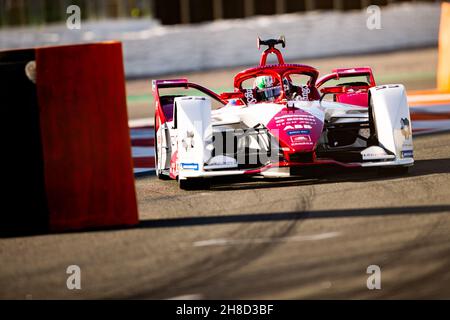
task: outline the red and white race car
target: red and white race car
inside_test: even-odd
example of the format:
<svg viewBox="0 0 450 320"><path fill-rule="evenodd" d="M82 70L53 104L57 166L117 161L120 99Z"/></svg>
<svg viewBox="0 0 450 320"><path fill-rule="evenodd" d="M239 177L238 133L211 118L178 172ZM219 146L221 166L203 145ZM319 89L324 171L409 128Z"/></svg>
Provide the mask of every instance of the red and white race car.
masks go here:
<svg viewBox="0 0 450 320"><path fill-rule="evenodd" d="M188 189L217 176L244 175L258 175L266 177L287 177L301 174L306 168L334 165L349 167L388 167L404 173L414 163L410 115L404 86L400 84L376 86L371 69L367 67L361 68L337 69L330 74L318 79L318 71L310 66L299 64L286 64L276 45L286 46L282 38L263 41L258 38L258 47L264 45L268 47L262 54L259 66L238 73L234 79L234 92L216 93L204 87L184 79L153 81L153 94L155 99L156 173L160 179L178 179L181 188ZM274 54L279 63L268 65L266 61L270 54Z"/></svg>

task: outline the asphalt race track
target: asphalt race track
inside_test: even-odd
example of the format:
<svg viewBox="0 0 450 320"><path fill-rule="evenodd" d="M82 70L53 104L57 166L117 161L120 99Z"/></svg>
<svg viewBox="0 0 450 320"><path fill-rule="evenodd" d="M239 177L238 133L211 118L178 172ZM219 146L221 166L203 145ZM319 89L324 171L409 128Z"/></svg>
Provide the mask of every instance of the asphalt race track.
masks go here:
<svg viewBox="0 0 450 320"><path fill-rule="evenodd" d="M417 138L415 142L417 163L406 177L388 176L367 172L350 175L341 173L321 181L289 180L271 182L243 181L233 184L215 184L210 191L179 191L176 182L159 181L155 178L141 178L137 180L141 225L134 229L1 239L0 244L2 263L0 282L0 298L170 298L182 296L191 298L450 298L450 133ZM82 290L70 292L66 287L66 267L72 264L78 264L82 271ZM370 291L366 287L368 265L379 265L382 272L382 289Z"/></svg>
<svg viewBox="0 0 450 320"><path fill-rule="evenodd" d="M450 235L448 231L450 226L450 158L450 134L416 139L417 162L408 177L391 177L367 172L354 175L343 174L320 181L251 182L234 185L216 185L213 191L192 193L187 192L179 193L174 182L171 186L156 180L151 186L139 181L138 186L146 201L140 203L144 218L149 220L159 208L164 208L164 221L143 221L143 228L160 230L170 239L170 232L179 233L173 244L161 243L175 259L161 263L160 268L171 266L158 281L156 288L137 293L134 297L169 297L184 294L200 294L207 298L323 298L414 297L419 298L450 297ZM375 292L366 289L366 267L373 264L382 268L382 290ZM186 212L181 218L178 212Z"/></svg>
<svg viewBox="0 0 450 320"><path fill-rule="evenodd" d="M217 181L210 190L180 191L175 181L160 181L153 177L141 177L136 180L141 223L137 228L119 230L97 231L0 239L0 298L29 299L68 298L158 298L214 299L229 298L295 299L305 298L450 298L450 132L415 138L415 165L405 177L377 171L338 172L319 179L249 180ZM81 290L68 290L66 268L74 264L81 267ZM366 284L369 275L365 272L370 264L381 267L381 290L368 290Z"/></svg>

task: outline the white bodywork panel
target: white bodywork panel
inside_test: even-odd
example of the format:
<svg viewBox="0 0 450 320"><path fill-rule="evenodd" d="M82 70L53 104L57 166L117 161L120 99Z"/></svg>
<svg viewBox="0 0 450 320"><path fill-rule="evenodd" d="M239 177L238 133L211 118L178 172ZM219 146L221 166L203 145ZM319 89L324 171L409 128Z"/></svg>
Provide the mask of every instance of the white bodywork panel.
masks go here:
<svg viewBox="0 0 450 320"><path fill-rule="evenodd" d="M177 131L177 139L178 163L179 179L184 179L191 176L198 176L198 173L203 171L204 163L211 157L209 150L212 150L212 136L211 113L211 101L203 97L177 97L174 104L175 112L175 124Z"/></svg>
<svg viewBox="0 0 450 320"><path fill-rule="evenodd" d="M397 84L395 85L387 85L375 87L370 89L371 101L372 101L373 113L378 140L381 146L393 153L397 159L408 158L412 158L413 151L412 134L411 121L407 98L405 89L403 85Z"/></svg>

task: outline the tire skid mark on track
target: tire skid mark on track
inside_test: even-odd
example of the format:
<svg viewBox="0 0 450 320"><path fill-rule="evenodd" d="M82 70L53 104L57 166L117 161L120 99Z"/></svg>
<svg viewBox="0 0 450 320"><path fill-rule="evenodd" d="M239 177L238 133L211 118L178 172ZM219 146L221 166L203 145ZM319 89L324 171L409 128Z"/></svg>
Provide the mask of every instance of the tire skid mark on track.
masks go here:
<svg viewBox="0 0 450 320"><path fill-rule="evenodd" d="M436 269L434 272L431 272L420 277L412 279L405 283L397 286L390 292L390 297L395 297L395 295L405 295L403 291L404 287L413 288L417 288L422 286L425 284L433 283L436 284L433 289L433 292L429 293L421 294L421 296L416 296L415 299L437 299L441 297L440 292L448 288L450 282L442 282L442 278L449 278L450 271L450 262L443 262L441 267ZM440 253L440 256L450 256L450 249L444 252Z"/></svg>
<svg viewBox="0 0 450 320"><path fill-rule="evenodd" d="M438 220L425 230L421 232L412 239L409 239L405 244L400 246L385 253L386 257L382 260L378 260L376 264L383 265L389 265L390 268L402 265L414 252L418 248L424 245L433 233L441 224L446 219L446 215L439 215ZM450 261L432 273L426 274L419 278L403 283L396 285L394 289L388 290L381 290L381 293L377 295L377 298L389 298L404 291L405 285L408 286L408 283L412 287L420 285L420 281L437 279L441 276L443 271L449 273ZM391 194L399 194L400 197L404 194L401 190L390 184L380 182L376 187ZM432 182L420 179L423 184L422 189L425 193L425 197L431 196L433 188ZM347 294L347 296L352 296L354 297L361 293L361 290L356 290ZM313 295L307 298L319 298ZM354 276L351 272L349 277ZM348 191L349 191L355 188L349 188ZM320 297L325 298L322 294ZM446 252L450 254L450 250ZM402 181L397 182L402 183Z"/></svg>
<svg viewBox="0 0 450 320"><path fill-rule="evenodd" d="M340 284L350 281L355 278L355 275L365 275L365 269L361 267L361 261L371 261L383 267L392 261L396 262L399 255L404 250L410 252L415 249L416 245L414 242L411 247L400 245L399 247L387 250L378 248L377 244L365 251L337 257L330 257L325 266L323 261L315 262L309 262L294 260L288 262L281 260L280 264L273 264L266 274L260 271L256 273L240 275L247 282L252 283L258 279L268 279L265 283L259 285L264 287L255 288L255 285L250 289L243 287L236 290L231 294L228 292L229 297L238 296L244 299L255 298L255 292L269 292L264 296L257 296L256 298L265 299L273 296L274 292L289 290L290 286L297 289L293 289L293 295L281 296L282 299L288 299L297 298L308 299L346 297L358 298L363 294L368 294L369 291L365 287L365 279L360 285L359 289L346 292L341 290L339 294L322 291L306 295L295 296L295 291L299 288L312 287L317 287L317 283L328 277L338 276ZM352 250L348 243L358 243L366 237L368 235L360 234L360 238L345 238L339 240L339 245L346 247L348 252ZM385 237L397 236L401 233L406 234L410 233L410 226L405 226L402 230L396 229L390 230L388 234L383 233L378 236ZM444 217L442 214L440 219L435 223L422 234L415 237L410 241L419 242L423 240L422 235L428 236ZM336 274L335 266L341 266L345 266L344 271L340 271ZM374 261L373 258L385 256L385 258ZM404 289L403 285L398 285L399 291ZM375 297L374 292L369 292L373 295L365 297ZM437 272L441 272L444 268L440 268ZM360 222L367 224L367 220ZM291 279L287 276L291 272ZM380 291L388 293L385 289ZM392 295L386 294L386 298ZM447 275L450 269L446 270ZM275 296L278 300L281 297ZM283 275L280 280L279 275ZM409 238L406 242L410 243ZM239 283L239 280L234 280ZM376 296L378 298L382 296Z"/></svg>
<svg viewBox="0 0 450 320"><path fill-rule="evenodd" d="M314 294L301 298L312 299L331 299L340 296L352 297L358 299L374 298L381 299L386 299L399 298L394 295L403 293L403 297L408 298L412 296L416 299L439 297L439 295L421 296L417 296L417 289L424 285L433 283L444 275L449 275L450 271L450 262L443 262L442 266L429 273L423 275L411 280L403 281L399 283L397 278L397 284L390 283L386 287L386 282L382 280L382 290L376 292L367 290L364 286L343 292L342 291L337 295L334 293L327 294L323 293L319 295ZM414 244L418 241L423 240L422 236L428 237L435 227L431 227L426 234L415 237L412 245L408 240L408 244L392 250L375 252L359 256L354 256L351 258L356 260L361 258L373 256L388 256L376 262L382 267L382 273L386 272L386 268L391 270L397 267L402 267L402 263L410 262L406 260L418 248ZM347 268L345 274L340 274L344 279L339 280L342 282L351 280L357 272L361 273L361 270ZM441 253L438 249L438 256L448 256L450 253L450 249L444 249ZM413 289L415 294L411 295L412 292L405 294L407 288ZM435 245L431 244L429 249L435 249ZM438 293L441 288L436 288ZM420 245L425 247L427 243ZM444 285L448 288L448 282Z"/></svg>
<svg viewBox="0 0 450 320"><path fill-rule="evenodd" d="M393 266L399 265L405 262L406 258L410 257L418 247L419 248L426 245L430 238L443 221L447 218L441 215L435 223L433 223L431 227L417 235L415 238L403 246L397 249L395 253L392 253L390 257L386 259L385 263L388 263ZM411 288L417 288L417 284L420 284L421 279L435 279L438 273L442 277L442 271L450 272L450 260L446 263L444 262L442 267L438 268L435 272L433 272L426 274L421 277L397 285L392 289L388 291L382 291L381 298L387 298L399 293L409 284ZM450 250L447 250L446 253L450 254Z"/></svg>
<svg viewBox="0 0 450 320"><path fill-rule="evenodd" d="M345 280L353 281L366 270L361 269L361 263L377 255L383 263L395 263L399 251L411 250L407 245L415 237L420 239L421 233L432 228L428 219L426 205L439 204L446 207L445 190L432 184L444 184L448 179L448 171L433 168L447 164L445 158L441 161L424 161L413 168L411 175L404 177L358 176L348 181L340 179L305 183L291 182L279 187L277 183L269 183L269 188L240 189L187 192L179 191L174 183L164 190L162 182L155 179L142 191L139 201L146 203L147 218L173 220L206 216L208 221L218 215L219 223L205 224L180 225L171 236L164 236L161 248L151 244L154 230L166 235L172 233L170 229L149 227L139 238L148 243L149 252L158 256L157 268L149 269L153 266L152 261L142 257L142 262L150 261L148 270L144 268L137 269L136 279L104 294L108 298L120 296L124 298L164 298L194 293L202 294L206 298L253 298L263 294L279 293L289 297L342 297L353 292L356 297L368 293L360 289L352 291L357 286L343 286L340 293L332 292L342 285L329 277L335 271L330 264L342 264L347 269L339 271ZM278 237L284 234L288 236L339 230L344 234L335 241L311 242L306 246L293 243L257 244L251 243L237 246L189 248L188 244L197 240L219 238L233 239ZM367 208L377 208L379 202L372 201L366 205L360 197L364 189L371 196L382 198L382 207L392 208L404 205L411 209L411 214L397 210L375 212ZM420 145L428 145L429 138L419 143L418 156L443 157L444 148L435 148L431 154ZM273 215L285 212L292 212L284 219L262 220L244 219L252 214ZM326 280L332 284L328 291L294 292L306 286L316 286ZM328 258L322 259L304 260L310 246L314 246L314 250ZM373 223L381 237L385 237L383 249L379 248L374 231L367 227L368 223ZM245 216L242 224L238 218L227 224L221 223L227 215ZM413 189L412 195L420 194L416 200L402 195L405 187ZM361 240L370 246L368 252L361 252L357 244ZM450 136L441 139L433 137L431 145L436 145L449 140ZM156 197L166 199L156 201L149 195L154 188L161 192ZM172 197L160 197L161 193L179 198L170 207L168 202ZM336 208L327 203L327 199L342 199L335 203L341 208ZM339 220L339 213L348 209L353 213ZM410 259L406 254L398 264L403 267ZM175 210L184 212L188 217L173 214ZM439 202L425 202L433 195ZM161 261L166 261L172 265L166 269ZM311 219L317 211L320 220ZM179 244L180 239L190 239L184 244ZM357 212L358 206L362 206L362 215ZM430 213L443 212L434 208ZM196 209L183 210L190 206ZM409 237L408 227L413 233ZM170 214L160 214L166 210ZM357 285L365 286L365 281ZM294 255L290 258L290 249ZM423 226L417 222L424 221ZM336 196L342 193L343 198Z"/></svg>
<svg viewBox="0 0 450 320"><path fill-rule="evenodd" d="M243 205L239 203L235 205L228 203L222 202L216 203L216 208L212 209L208 209L208 215L222 214L224 212L232 212L237 211L241 212L248 208L253 208L253 204L245 204ZM176 195L172 197L169 196L162 199L160 198L153 198L151 199L156 205L158 201L171 201L175 200L183 205L187 205L186 203L193 200L198 201L194 194L189 194L185 195ZM254 202L258 204L258 206L263 207L265 211L269 211L268 208L274 208L279 203L279 199L270 200L264 199L262 195L256 190L251 190L252 194L259 200ZM296 196L285 198L284 197L283 201L295 201L300 197ZM212 191L208 192L211 196L215 195ZM309 188L308 191L313 191ZM310 185L307 187L314 187ZM193 206L190 203L189 206Z"/></svg>
<svg viewBox="0 0 450 320"><path fill-rule="evenodd" d="M378 182L378 185L371 187L374 187L387 190L386 192L390 193L396 190L394 187L387 186L386 182L384 180ZM275 204L279 201L261 201L263 198L261 194L257 193L256 194L254 193L257 191L253 190L251 192L258 195L258 198L261 203L262 206L269 204L272 208ZM357 186L355 187L350 188L346 189L350 192L351 191L360 188ZM308 186L304 189L312 190L315 186ZM293 200L297 198L298 197L290 197L285 199L284 200L284 201L292 199ZM210 267L214 269L214 265L217 261L212 260L211 263L213 265ZM244 209L248 206L246 205L242 206L238 206L238 208L243 209ZM412 179L416 179L420 181L421 177L410 177ZM402 179L398 179L398 183L402 183ZM203 269L204 272L209 272L209 270L207 269ZM343 192L342 188L339 192ZM228 255L225 251L224 255ZM311 196L307 198L311 199ZM223 205L221 205L221 208L223 208ZM222 211L222 209L221 209L217 211ZM336 192L338 191L333 191ZM398 249L401 250L403 249Z"/></svg>
<svg viewBox="0 0 450 320"><path fill-rule="evenodd" d="M206 288L208 283L219 275L222 279L226 274L237 270L241 267L253 261L259 257L274 249L280 243L265 243L255 244L245 244L237 248L221 248L220 254L214 254L214 259L209 255L197 261L180 268L180 276L171 276L166 283L152 289L147 289L128 297L134 299L154 297L152 298L164 298L169 297L184 291L193 290L197 292L196 287L201 288ZM280 230L276 230L272 232L271 237L287 237L302 221L295 219L281 223ZM265 234L269 229L257 225L252 228L251 223L247 228L245 225L239 224L237 229L229 232L230 237L243 229L247 229L247 234L250 233L257 238L261 233ZM308 210L310 201L315 196L311 188L309 193L300 197L296 207L297 211L304 211ZM177 286L175 291L171 290L175 282ZM209 294L202 293L207 299Z"/></svg>

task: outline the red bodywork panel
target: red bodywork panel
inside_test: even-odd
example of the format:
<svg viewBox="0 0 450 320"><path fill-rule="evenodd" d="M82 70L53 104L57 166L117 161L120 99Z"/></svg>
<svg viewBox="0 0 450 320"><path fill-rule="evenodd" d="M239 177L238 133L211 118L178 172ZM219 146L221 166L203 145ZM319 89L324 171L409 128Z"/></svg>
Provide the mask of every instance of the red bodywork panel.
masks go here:
<svg viewBox="0 0 450 320"><path fill-rule="evenodd" d="M331 74L326 75L320 78L317 82L316 88L319 88L327 82L331 80L338 80L344 78L354 77L361 76L365 76L369 79L368 88L376 86L372 71L370 67L361 67L359 68L348 68L334 69ZM348 91L336 94L336 102L337 102L366 107L368 106L368 94L367 90L355 90L355 92L350 92Z"/></svg>
<svg viewBox="0 0 450 320"><path fill-rule="evenodd" d="M281 64L279 65L285 64L284 59L281 53L278 49L269 47L271 48L269 48L264 51L261 56L260 62L260 66L266 66L266 64L267 58L269 54L275 54L278 60L278 64Z"/></svg>

